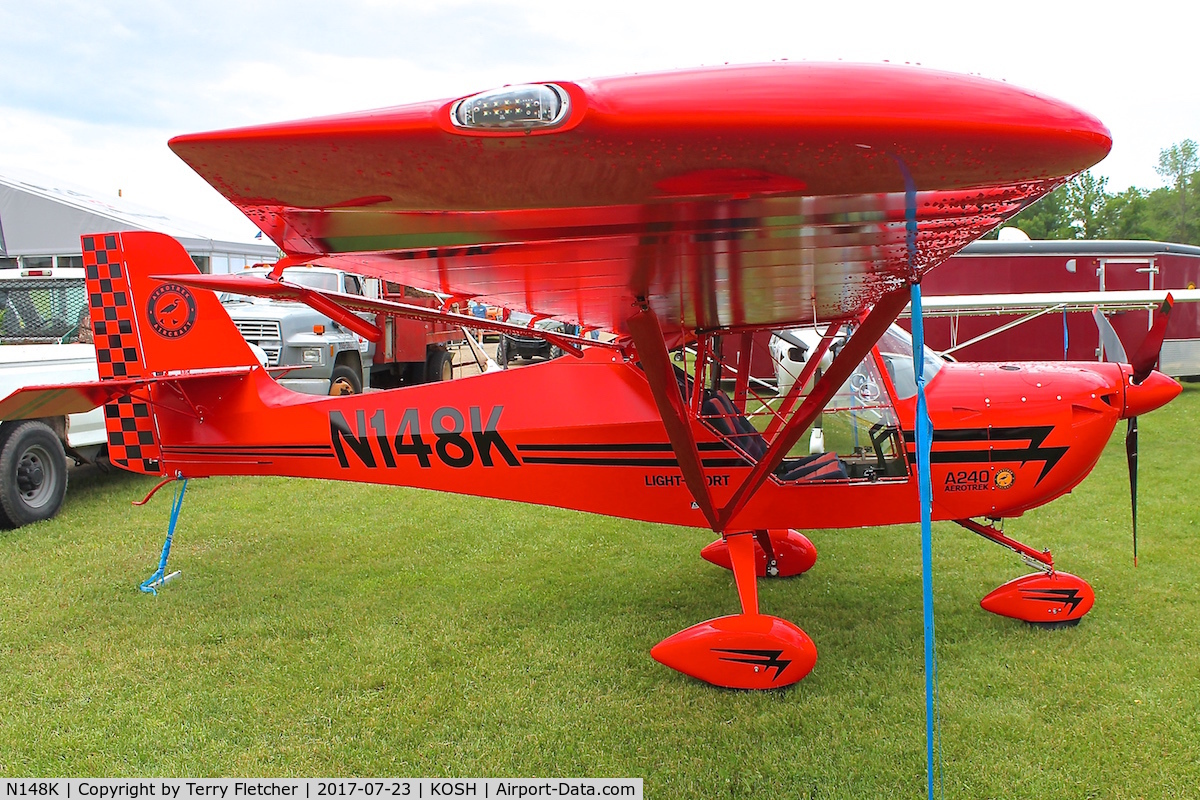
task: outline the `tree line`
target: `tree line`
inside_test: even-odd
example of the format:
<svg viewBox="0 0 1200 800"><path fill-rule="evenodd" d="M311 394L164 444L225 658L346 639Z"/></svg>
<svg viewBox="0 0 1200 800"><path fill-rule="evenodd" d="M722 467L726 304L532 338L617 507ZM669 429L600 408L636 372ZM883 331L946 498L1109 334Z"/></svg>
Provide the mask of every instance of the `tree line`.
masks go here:
<svg viewBox="0 0 1200 800"><path fill-rule="evenodd" d="M1109 192L1107 178L1085 171L1009 220L1005 225L1018 227L1033 239L1129 239L1152 240L1200 245L1200 152L1195 140L1187 139L1160 151L1156 172L1166 180L1167 186L1151 190L1132 186L1120 193ZM986 238L996 238L995 231Z"/></svg>

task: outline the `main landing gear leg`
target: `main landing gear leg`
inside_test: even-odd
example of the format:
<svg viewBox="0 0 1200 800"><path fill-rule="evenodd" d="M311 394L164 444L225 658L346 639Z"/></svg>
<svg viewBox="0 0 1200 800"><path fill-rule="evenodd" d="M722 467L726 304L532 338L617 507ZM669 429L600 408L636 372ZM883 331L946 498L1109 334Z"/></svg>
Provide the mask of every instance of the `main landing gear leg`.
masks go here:
<svg viewBox="0 0 1200 800"><path fill-rule="evenodd" d="M652 649L651 655L661 663L695 678L723 687L742 689L766 689L783 687L800 680L810 672L816 662L817 652L812 640L799 628L786 620L759 613L757 591L755 539L752 531L725 535L724 541L736 582L742 613L713 619L688 628L662 641Z"/></svg>
<svg viewBox="0 0 1200 800"><path fill-rule="evenodd" d="M981 607L990 612L1046 627L1062 627L1075 625L1093 606L1096 597L1092 588L1085 580L1074 575L1056 571L1050 551L1040 552L1007 536L991 525L984 525L969 519L955 521L965 528L1018 553L1026 563L1041 571L1009 581L989 594L981 600Z"/></svg>
<svg viewBox="0 0 1200 800"><path fill-rule="evenodd" d="M755 572L758 577L790 577L804 573L814 565L817 559L817 552L812 542L799 532L792 529L755 530L754 535ZM733 569L726 539L722 538L705 547L700 554L707 561L727 569Z"/></svg>

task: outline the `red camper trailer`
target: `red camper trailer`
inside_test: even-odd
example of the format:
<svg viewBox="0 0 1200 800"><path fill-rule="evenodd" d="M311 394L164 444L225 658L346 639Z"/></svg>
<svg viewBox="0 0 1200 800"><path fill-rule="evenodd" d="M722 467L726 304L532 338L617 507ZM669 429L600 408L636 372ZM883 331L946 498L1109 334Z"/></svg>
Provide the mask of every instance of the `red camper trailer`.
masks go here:
<svg viewBox="0 0 1200 800"><path fill-rule="evenodd" d="M926 298L1061 293L1064 299L1096 292L1195 290L1200 280L1200 247L1151 241L1064 241L976 241L931 271L923 280L923 293ZM1074 303L1070 311L1053 302L1020 313L988 312L981 307L947 311L925 321L926 344L964 361L998 361L1009 360L1082 361L1098 359L1099 337L1088 303ZM1200 311L1194 303L1182 303L1174 310L1161 353L1161 370L1176 377L1200 376ZM1110 321L1125 344L1133 345L1145 338L1153 313L1145 310L1110 312Z"/></svg>

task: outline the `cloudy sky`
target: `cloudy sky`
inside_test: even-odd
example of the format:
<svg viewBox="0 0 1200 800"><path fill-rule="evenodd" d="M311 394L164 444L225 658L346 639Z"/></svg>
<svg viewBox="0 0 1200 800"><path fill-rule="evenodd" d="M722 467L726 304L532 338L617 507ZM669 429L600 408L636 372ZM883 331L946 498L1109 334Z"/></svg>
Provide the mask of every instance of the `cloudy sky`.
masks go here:
<svg viewBox="0 0 1200 800"><path fill-rule="evenodd" d="M585 3L539 0L207 0L193 3L158 0L0 0L0 172L30 170L87 188L99 198L117 197L200 222L214 235L253 235L251 224L170 153L165 143L171 135L465 95L508 83L589 77L706 65L780 60L907 62L999 79L1072 102L1102 119L1114 133L1114 151L1097 169L1114 189L1163 185L1154 169L1160 149L1186 138L1200 139L1200 71L1193 49L1200 9L1195 2L1090 3L848 2L694 0L685 3L621 0Z"/></svg>

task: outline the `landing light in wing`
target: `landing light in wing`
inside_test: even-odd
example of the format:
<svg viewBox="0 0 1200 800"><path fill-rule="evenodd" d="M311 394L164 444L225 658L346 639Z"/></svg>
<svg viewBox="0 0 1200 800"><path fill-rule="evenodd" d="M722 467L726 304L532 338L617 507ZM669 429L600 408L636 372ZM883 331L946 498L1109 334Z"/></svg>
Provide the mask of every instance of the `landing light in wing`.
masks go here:
<svg viewBox="0 0 1200 800"><path fill-rule="evenodd" d="M564 120L569 110L568 93L553 84L527 84L491 90L466 98L456 103L450 113L455 126L472 129L526 129L554 127Z"/></svg>

